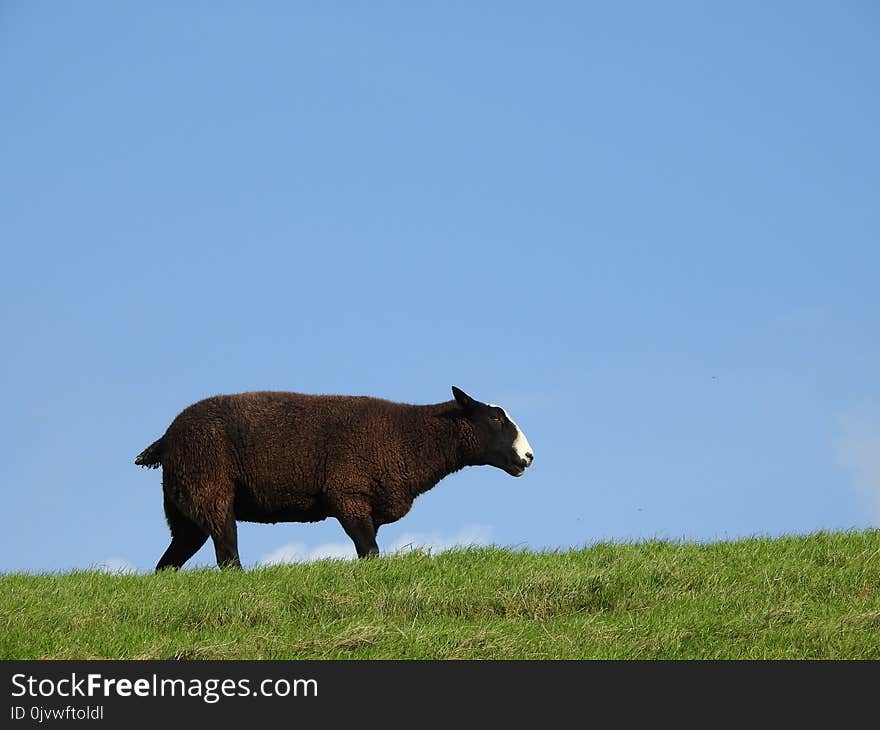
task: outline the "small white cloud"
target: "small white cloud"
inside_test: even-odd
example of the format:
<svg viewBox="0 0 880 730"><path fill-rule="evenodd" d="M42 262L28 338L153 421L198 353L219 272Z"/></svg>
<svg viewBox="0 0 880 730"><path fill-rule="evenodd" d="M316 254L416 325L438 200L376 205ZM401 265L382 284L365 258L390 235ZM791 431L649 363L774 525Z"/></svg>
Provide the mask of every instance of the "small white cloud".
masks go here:
<svg viewBox="0 0 880 730"><path fill-rule="evenodd" d="M291 563L309 562L326 559L336 559L349 560L356 557L356 552L353 543L327 543L311 548L302 543L293 543L287 544L275 550L258 561L258 565L271 565Z"/></svg>
<svg viewBox="0 0 880 730"><path fill-rule="evenodd" d="M438 533L405 533L391 544L388 552L405 552L415 550L422 551L434 554L450 549L489 544L492 531L490 527L481 525L471 525L463 528L452 536L445 536Z"/></svg>
<svg viewBox="0 0 880 730"><path fill-rule="evenodd" d="M434 554L454 548L489 544L491 535L491 527L472 524L451 535L443 535L439 533L404 533L381 552L388 554L418 550ZM356 558L356 552L352 542L321 544L311 548L302 543L290 543L280 547L259 560L257 564L262 566L293 563L309 562L326 559L335 559L350 560Z"/></svg>
<svg viewBox="0 0 880 730"><path fill-rule="evenodd" d="M851 471L855 485L867 500L872 520L880 521L880 422L871 422L865 419L850 419L844 424L843 435L838 445L838 458L840 463Z"/></svg>
<svg viewBox="0 0 880 730"><path fill-rule="evenodd" d="M99 563L94 566L95 570L107 573L116 574L131 574L137 572L136 566L123 558L113 557L105 560Z"/></svg>

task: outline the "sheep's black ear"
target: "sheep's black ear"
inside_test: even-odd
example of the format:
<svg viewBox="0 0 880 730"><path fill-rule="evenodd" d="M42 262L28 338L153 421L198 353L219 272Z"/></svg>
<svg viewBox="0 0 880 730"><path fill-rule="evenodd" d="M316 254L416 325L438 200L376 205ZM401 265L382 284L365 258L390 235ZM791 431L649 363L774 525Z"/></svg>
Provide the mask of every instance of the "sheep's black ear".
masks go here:
<svg viewBox="0 0 880 730"><path fill-rule="evenodd" d="M455 399L462 408L466 410L472 409L478 402L456 386L452 386L452 392Z"/></svg>

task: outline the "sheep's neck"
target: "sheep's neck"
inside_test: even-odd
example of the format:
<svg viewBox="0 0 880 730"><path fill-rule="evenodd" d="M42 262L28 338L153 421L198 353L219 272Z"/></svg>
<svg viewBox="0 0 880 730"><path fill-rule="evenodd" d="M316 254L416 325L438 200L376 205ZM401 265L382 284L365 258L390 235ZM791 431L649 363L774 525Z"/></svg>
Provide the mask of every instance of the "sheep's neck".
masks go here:
<svg viewBox="0 0 880 730"><path fill-rule="evenodd" d="M466 442L462 437L460 420L448 416L449 404L440 404L419 414L422 428L413 429L413 433L428 434L421 438L417 448L410 452L415 457L411 465L409 491L413 498L429 490L445 477L470 464Z"/></svg>

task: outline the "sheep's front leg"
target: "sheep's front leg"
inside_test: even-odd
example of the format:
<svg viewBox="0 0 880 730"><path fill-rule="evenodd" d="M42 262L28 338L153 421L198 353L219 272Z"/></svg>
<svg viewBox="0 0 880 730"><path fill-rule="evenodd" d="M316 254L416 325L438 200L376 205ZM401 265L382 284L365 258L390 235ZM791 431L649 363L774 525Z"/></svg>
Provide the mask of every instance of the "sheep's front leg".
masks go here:
<svg viewBox="0 0 880 730"><path fill-rule="evenodd" d="M338 517L340 523L347 534L353 541L359 558L366 558L380 555L376 539L376 529L370 515L347 515Z"/></svg>

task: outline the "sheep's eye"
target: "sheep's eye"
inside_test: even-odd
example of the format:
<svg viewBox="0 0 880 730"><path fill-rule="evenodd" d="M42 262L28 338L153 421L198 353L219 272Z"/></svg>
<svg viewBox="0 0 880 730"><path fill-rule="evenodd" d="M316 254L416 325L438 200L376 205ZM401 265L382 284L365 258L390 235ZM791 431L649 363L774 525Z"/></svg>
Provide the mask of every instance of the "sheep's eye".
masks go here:
<svg viewBox="0 0 880 730"><path fill-rule="evenodd" d="M495 413L491 413L490 412L489 419L493 421L500 422L502 419L500 415Z"/></svg>

